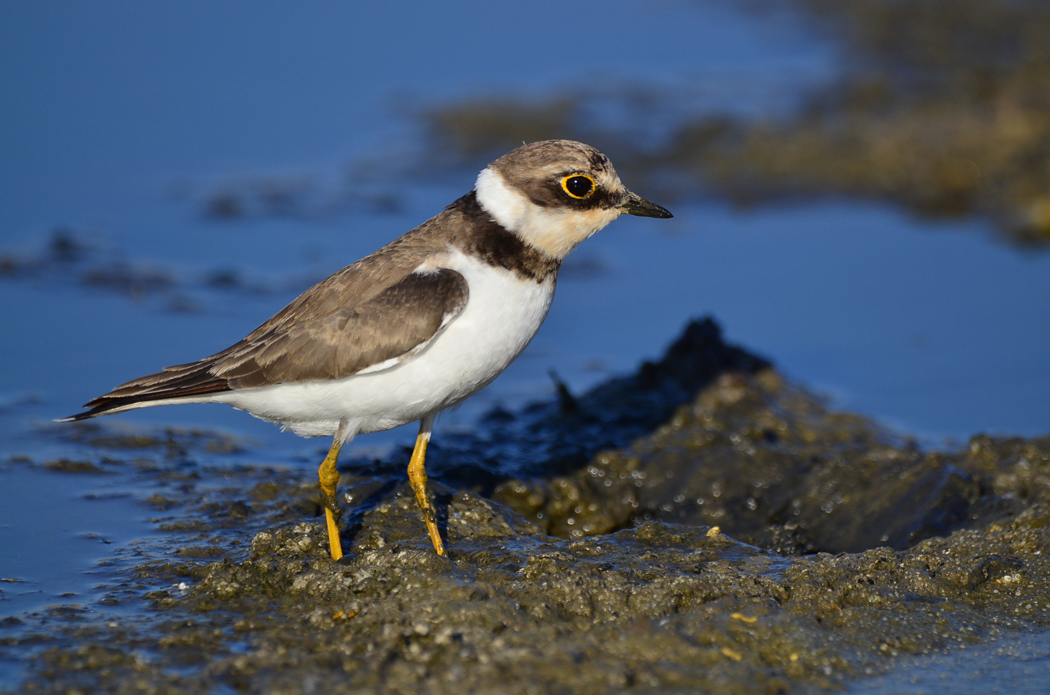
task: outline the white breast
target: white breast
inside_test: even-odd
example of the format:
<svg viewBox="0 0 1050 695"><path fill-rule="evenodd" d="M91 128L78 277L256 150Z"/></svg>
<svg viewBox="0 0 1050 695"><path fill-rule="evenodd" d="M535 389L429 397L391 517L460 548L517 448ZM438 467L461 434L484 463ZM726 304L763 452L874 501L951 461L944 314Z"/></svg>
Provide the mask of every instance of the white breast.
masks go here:
<svg viewBox="0 0 1050 695"><path fill-rule="evenodd" d="M421 352L390 368L331 381L292 383L216 394L211 400L226 403L263 419L281 423L303 436L334 435L340 419L347 419L351 435L393 428L455 405L490 383L523 351L538 330L548 312L554 294L554 277L538 283L501 268L495 268L452 248L450 260L441 264L462 273L469 286L469 299L462 313L442 329Z"/></svg>

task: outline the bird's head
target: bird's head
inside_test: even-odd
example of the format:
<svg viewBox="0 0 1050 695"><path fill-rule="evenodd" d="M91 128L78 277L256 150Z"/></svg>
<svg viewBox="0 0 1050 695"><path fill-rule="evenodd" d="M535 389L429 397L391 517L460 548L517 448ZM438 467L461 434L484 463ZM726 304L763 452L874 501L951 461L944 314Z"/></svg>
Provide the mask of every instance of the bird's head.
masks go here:
<svg viewBox="0 0 1050 695"><path fill-rule="evenodd" d="M475 189L479 204L495 221L530 245L555 258L562 259L581 242L603 228L623 213L658 218L673 217L667 210L636 195L624 187L607 157L590 145L568 140L551 140L524 145L496 160L479 174Z"/></svg>

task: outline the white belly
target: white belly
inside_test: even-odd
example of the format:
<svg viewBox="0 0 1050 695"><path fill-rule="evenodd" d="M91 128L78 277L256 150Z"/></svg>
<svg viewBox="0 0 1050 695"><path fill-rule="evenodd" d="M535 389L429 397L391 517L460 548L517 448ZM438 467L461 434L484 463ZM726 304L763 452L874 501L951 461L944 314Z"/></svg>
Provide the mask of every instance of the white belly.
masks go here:
<svg viewBox="0 0 1050 695"><path fill-rule="evenodd" d="M462 274L469 285L469 300L461 314L444 327L425 349L402 362L385 370L351 376L340 380L292 383L220 393L208 400L228 404L266 420L278 422L302 436L334 435L340 420L347 419L349 436L394 428L455 405L490 383L523 351L538 330L548 312L554 293L554 278L538 283L506 270L489 266L454 250L452 261L446 265Z"/></svg>

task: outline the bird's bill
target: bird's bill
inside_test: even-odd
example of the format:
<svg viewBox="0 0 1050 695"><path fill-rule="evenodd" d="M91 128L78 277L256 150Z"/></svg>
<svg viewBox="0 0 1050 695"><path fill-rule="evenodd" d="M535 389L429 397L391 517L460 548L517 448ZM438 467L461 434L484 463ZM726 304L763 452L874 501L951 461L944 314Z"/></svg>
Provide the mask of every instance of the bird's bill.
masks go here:
<svg viewBox="0 0 1050 695"><path fill-rule="evenodd" d="M663 207L648 201L633 193L628 191L627 194L618 206L621 211L631 215L664 219L674 217L671 213Z"/></svg>

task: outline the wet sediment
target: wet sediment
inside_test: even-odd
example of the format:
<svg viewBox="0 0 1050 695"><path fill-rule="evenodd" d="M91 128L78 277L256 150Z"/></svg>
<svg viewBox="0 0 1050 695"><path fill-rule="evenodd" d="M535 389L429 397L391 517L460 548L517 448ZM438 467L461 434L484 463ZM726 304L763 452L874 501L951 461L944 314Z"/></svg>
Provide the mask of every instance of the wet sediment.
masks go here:
<svg viewBox="0 0 1050 695"><path fill-rule="evenodd" d="M475 434L436 439L431 484L450 556L434 555L404 473L405 460L351 461L341 467L343 488L354 498L342 520L346 559L330 561L316 480L311 470L208 464L209 451L230 451L221 438L176 433L124 442L95 426L73 430L85 446L84 460L71 462L73 473L89 463L103 471L123 471L141 482L160 534L116 561L99 606L59 606L0 626L0 657L29 653L29 672L20 692L521 692L703 691L736 693L808 691L835 687L871 672L893 668L897 656L926 653L1048 625L1050 437L1031 440L976 437L962 450L931 452L859 416L831 411L816 397L785 381L766 361L724 343L713 322L693 323L662 359L577 397L567 393L518 413L494 412Z"/></svg>

